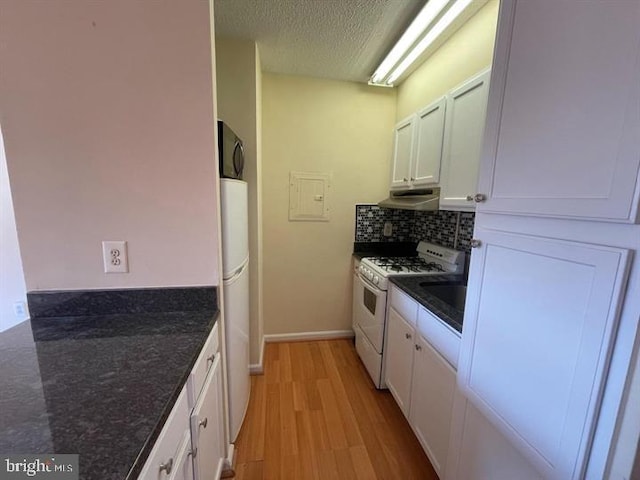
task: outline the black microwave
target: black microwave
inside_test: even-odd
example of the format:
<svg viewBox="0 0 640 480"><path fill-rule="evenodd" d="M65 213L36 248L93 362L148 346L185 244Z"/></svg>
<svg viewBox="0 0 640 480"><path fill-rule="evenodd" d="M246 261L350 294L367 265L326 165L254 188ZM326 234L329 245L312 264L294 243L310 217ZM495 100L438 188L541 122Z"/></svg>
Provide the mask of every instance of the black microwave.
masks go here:
<svg viewBox="0 0 640 480"><path fill-rule="evenodd" d="M218 121L218 142L219 160L220 178L230 178L242 180L244 164L244 150L242 141L233 131L229 126L222 121Z"/></svg>

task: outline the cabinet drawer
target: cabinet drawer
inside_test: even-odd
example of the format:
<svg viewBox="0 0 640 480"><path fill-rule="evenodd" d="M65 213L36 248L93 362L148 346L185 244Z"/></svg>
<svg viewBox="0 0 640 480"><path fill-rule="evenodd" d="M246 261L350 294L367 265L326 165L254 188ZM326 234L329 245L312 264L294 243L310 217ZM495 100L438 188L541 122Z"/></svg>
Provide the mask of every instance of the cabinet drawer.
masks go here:
<svg viewBox="0 0 640 480"><path fill-rule="evenodd" d="M217 322L213 328L195 364L192 370L191 377L192 392L190 399L190 405L193 406L204 384L208 372L212 366L215 358L218 354L219 348L219 330Z"/></svg>
<svg viewBox="0 0 640 480"><path fill-rule="evenodd" d="M461 338L459 334L423 307L420 307L419 312L417 328L419 332L455 369L457 369Z"/></svg>
<svg viewBox="0 0 640 480"><path fill-rule="evenodd" d="M418 303L398 288L392 285L391 290L391 305L396 311L402 317L413 326L416 325L418 310Z"/></svg>
<svg viewBox="0 0 640 480"><path fill-rule="evenodd" d="M167 480L170 474L178 464L178 457L181 441L189 428L189 415L190 409L188 403L187 387L185 386L180 393L172 410L169 415L161 432L137 480ZM171 465L170 472L165 469L161 469L162 464L166 466Z"/></svg>

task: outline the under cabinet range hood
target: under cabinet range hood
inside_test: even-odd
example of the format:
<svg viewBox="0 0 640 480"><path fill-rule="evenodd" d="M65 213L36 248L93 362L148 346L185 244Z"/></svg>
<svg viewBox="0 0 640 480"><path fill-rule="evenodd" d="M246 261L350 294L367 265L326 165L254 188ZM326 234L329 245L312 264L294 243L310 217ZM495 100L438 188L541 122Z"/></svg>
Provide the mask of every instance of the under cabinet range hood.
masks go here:
<svg viewBox="0 0 640 480"><path fill-rule="evenodd" d="M397 191L391 191L388 198L378 203L379 207L421 211L434 211L439 209L439 205L440 187L433 188Z"/></svg>

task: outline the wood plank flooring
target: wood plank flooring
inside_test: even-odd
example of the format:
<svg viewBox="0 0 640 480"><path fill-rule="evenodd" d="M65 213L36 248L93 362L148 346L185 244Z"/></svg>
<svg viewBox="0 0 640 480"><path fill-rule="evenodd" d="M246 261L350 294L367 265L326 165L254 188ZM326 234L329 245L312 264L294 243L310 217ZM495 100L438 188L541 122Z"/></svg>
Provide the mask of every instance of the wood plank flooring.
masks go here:
<svg viewBox="0 0 640 480"><path fill-rule="evenodd" d="M362 480L387 480L396 479L437 480L437 476L402 413L389 392L376 390L359 359L351 339L321 341L266 344L264 375L252 377L252 392L246 418L236 443L236 480L327 480L331 479Z"/></svg>

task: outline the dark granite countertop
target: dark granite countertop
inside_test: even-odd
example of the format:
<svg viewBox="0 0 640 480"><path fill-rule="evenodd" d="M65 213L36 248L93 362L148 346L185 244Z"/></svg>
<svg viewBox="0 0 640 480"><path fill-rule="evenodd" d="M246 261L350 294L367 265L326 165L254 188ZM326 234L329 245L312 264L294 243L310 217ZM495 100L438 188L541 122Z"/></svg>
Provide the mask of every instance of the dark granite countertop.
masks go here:
<svg viewBox="0 0 640 480"><path fill-rule="evenodd" d="M443 284L450 284L461 285L465 282L463 275L449 276L431 275L427 276L411 275L406 276L392 276L388 278L394 284L417 301L424 307L458 332L462 333L463 320L464 312L455 308L429 293L419 285L422 283Z"/></svg>
<svg viewBox="0 0 640 480"><path fill-rule="evenodd" d="M136 479L204 344L217 319L218 313L216 308L198 311L145 312L139 313L113 313L101 315L39 317L22 323L0 334L0 453L78 453L80 461L80 478L85 480Z"/></svg>

